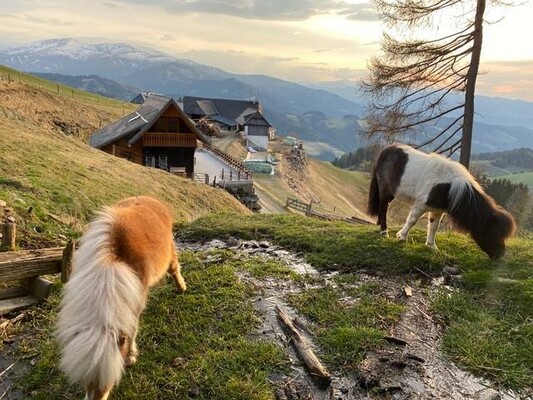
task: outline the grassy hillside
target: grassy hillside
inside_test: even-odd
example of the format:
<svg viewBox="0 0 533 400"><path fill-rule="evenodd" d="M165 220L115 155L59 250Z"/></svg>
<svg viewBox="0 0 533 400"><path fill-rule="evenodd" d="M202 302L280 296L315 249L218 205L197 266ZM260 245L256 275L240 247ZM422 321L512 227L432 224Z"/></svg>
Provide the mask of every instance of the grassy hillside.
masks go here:
<svg viewBox="0 0 533 400"><path fill-rule="evenodd" d="M128 113L137 108L136 105L84 91L76 89L31 75L0 65L0 80L9 83L21 83L24 85L16 86L10 86L18 89L25 88L26 90L37 89L42 92L38 94L35 101L30 103L32 107L38 107L38 103L48 98L44 93L59 95L53 99L58 102L58 106L62 104L67 104L72 101L75 105L90 106L96 110L111 114L115 116L121 115L125 112ZM2 101L2 107L12 107L12 103ZM86 120L86 115L79 119ZM102 124L107 123L102 119ZM48 109L50 113L54 109Z"/></svg>
<svg viewBox="0 0 533 400"><path fill-rule="evenodd" d="M533 171L529 172L527 172L512 174L498 176L493 179L507 179L514 183L523 183L529 186L529 188L533 190Z"/></svg>
<svg viewBox="0 0 533 400"><path fill-rule="evenodd" d="M112 107L107 107L107 100L89 94L87 103L83 97L73 99L52 93L29 78L29 83L0 80L0 181L0 197L16 212L19 231L19 245L24 248L60 244L66 238L78 235L83 226L98 207L128 196L143 194L152 194L168 202L174 210L177 221L186 222L210 212L229 210L247 211L238 201L225 192L156 170L142 167L91 148L75 135L66 133L56 122L60 121L68 126L78 127L81 137L97 129L100 119L110 121L119 117L122 112L122 104L116 101ZM125 108L132 107L124 103Z"/></svg>

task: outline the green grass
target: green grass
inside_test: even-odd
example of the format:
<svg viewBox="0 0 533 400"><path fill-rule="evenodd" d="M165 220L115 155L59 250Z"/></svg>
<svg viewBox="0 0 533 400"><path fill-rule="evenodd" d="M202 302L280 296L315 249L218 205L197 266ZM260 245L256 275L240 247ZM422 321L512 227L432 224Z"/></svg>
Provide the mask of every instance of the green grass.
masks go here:
<svg viewBox="0 0 533 400"><path fill-rule="evenodd" d="M290 304L307 317L313 324L313 329L324 352L324 359L330 365L348 372L356 371L366 352L382 345L382 338L386 333L386 329L398 321L404 309L402 305L385 298L379 295L379 288L373 284L364 284L354 287L342 285L346 281L342 275L334 279L340 285L336 288L331 287L307 289L301 293L290 295L288 299ZM355 301L346 301L350 299Z"/></svg>
<svg viewBox="0 0 533 400"><path fill-rule="evenodd" d="M207 239L234 236L250 239L267 239L302 253L311 264L320 269L347 272L360 270L397 275L412 273L424 277L428 274L438 275L445 265L457 265L463 275L462 286L456 292L442 293L434 298L434 310L446 325L442 346L449 356L473 372L508 387L521 391L533 387L533 338L531 331L533 310L533 241L525 238L516 238L509 241L506 255L502 260L491 261L468 237L450 232L439 232L437 236L439 251L432 251L424 246L425 232L414 229L407 243L380 236L373 227L323 221L292 215L256 215L244 218L226 214L217 214L196 221L183 231L184 236L196 239ZM321 342L328 351L332 360L341 364L349 361L335 359L340 344L346 341L337 338L351 334L356 339L361 332L334 320L348 313L338 303L337 294L310 290L292 302L321 327ZM350 354L359 349L345 349ZM336 304L329 308L325 304ZM369 334L369 338L380 336ZM331 296L322 300L321 296Z"/></svg>
<svg viewBox="0 0 533 400"><path fill-rule="evenodd" d="M245 218L231 214L218 214L198 220L182 232L184 236L193 239L209 239L234 236L250 239L270 239L278 244L303 253L309 262L319 269L349 271L365 269L371 271L385 271L396 274L421 270L427 273L439 273L445 264L458 263L466 267L491 264L486 257L468 238L452 233L439 233L437 240L441 251L432 251L425 246L425 232L414 229L407 244L379 235L375 226L355 225L339 222L331 222L294 215L256 215Z"/></svg>
<svg viewBox="0 0 533 400"><path fill-rule="evenodd" d="M196 399L258 399L272 399L272 388L267 379L273 372L283 370L287 362L282 351L276 344L250 338L260 322L251 300L255 293L256 288L241 281L236 274L237 269L246 269L251 260L236 260L233 253L200 253L196 255L185 251L180 257L190 290L180 296L170 283L152 291L147 308L142 319L138 341L140 352L138 363L126 372L120 384L112 393L113 399L185 399L193 392ZM33 338L21 347L20 356L36 356L36 365L20 383L25 393L33 399L50 399L51 393L60 394L62 399L77 399L83 397L81 388L69 384L57 368L58 350L52 338L51 332L58 302L58 288L45 306L37 312L35 326L45 326L44 330L36 332L39 338ZM219 259L214 263L205 263L208 254Z"/></svg>
<svg viewBox="0 0 533 400"><path fill-rule="evenodd" d="M495 179L507 179L514 183L522 183L528 185L529 188L533 190L533 171L529 171L531 172L527 172L511 174L502 175L492 178Z"/></svg>

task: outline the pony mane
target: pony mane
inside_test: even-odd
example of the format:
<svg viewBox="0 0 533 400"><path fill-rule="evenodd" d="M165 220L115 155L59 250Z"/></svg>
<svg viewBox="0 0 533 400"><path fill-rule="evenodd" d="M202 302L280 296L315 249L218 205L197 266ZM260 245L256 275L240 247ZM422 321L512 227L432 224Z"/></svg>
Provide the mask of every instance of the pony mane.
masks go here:
<svg viewBox="0 0 533 400"><path fill-rule="evenodd" d="M468 181L461 179L455 179L451 182L449 194L449 204L448 213L454 226L461 231L470 233L472 237L481 248L490 255L499 251L498 246L506 239L514 235L516 231L516 223L511 214L500 206L496 204L492 198L483 192L479 185L474 186Z"/></svg>

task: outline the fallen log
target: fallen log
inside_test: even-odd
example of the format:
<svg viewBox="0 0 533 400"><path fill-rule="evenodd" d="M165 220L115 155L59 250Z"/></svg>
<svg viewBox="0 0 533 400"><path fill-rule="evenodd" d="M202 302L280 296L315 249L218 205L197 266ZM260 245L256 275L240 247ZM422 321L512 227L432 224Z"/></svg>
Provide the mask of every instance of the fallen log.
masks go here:
<svg viewBox="0 0 533 400"><path fill-rule="evenodd" d="M306 339L300 333L291 320L288 314L277 305L275 309L278 317L288 330L293 340L292 341L300 357L312 375L320 381L321 383L329 385L331 382L331 376L322 364L309 345Z"/></svg>

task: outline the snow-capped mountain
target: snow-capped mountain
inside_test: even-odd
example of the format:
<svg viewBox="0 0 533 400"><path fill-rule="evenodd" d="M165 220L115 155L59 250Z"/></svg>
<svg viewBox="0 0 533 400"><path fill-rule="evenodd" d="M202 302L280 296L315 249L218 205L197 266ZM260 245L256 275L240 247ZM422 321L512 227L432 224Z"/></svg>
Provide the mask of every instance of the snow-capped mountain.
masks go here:
<svg viewBox="0 0 533 400"><path fill-rule="evenodd" d="M57 73L69 75L86 75L95 74L124 83L130 83L122 81L125 77L148 68L175 63L177 59L156 50L144 48L126 43L87 43L79 39L65 38L39 41L20 46L0 47L0 63L28 72ZM205 80L208 76L224 74L222 70L201 65L189 60L178 60L185 71L185 78L189 75L201 76Z"/></svg>

